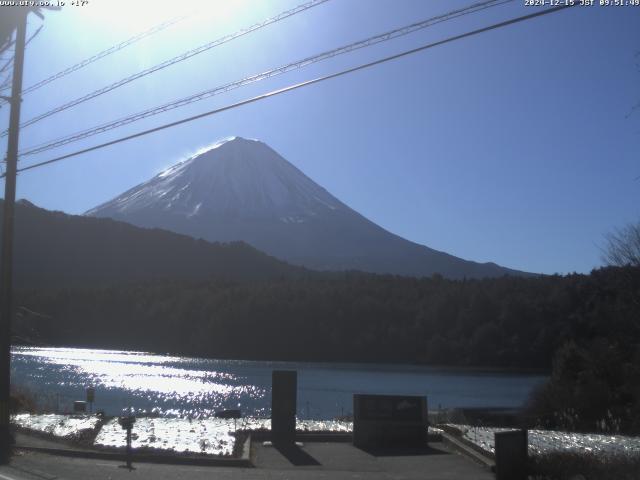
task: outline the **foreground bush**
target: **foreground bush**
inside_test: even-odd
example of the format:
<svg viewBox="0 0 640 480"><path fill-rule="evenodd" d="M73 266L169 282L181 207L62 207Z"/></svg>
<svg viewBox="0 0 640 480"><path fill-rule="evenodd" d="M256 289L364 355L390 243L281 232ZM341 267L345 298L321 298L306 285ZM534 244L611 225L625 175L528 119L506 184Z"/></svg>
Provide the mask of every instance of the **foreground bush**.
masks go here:
<svg viewBox="0 0 640 480"><path fill-rule="evenodd" d="M527 410L528 422L530 426L571 431L636 435L640 433L640 346L613 344L601 338L586 342L580 346L572 342L568 343L556 353L551 379L533 392Z"/></svg>
<svg viewBox="0 0 640 480"><path fill-rule="evenodd" d="M539 480L575 480L584 478L586 480L637 480L640 476L640 457L628 455L600 455L581 453L554 453L530 457L529 464L532 479Z"/></svg>

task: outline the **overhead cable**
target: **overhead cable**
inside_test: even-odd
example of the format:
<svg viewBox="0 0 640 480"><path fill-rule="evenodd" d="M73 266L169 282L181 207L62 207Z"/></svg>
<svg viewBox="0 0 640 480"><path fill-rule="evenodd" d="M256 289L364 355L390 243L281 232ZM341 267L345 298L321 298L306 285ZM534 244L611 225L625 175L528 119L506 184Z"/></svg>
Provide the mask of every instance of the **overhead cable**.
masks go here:
<svg viewBox="0 0 640 480"><path fill-rule="evenodd" d="M187 59L221 45L294 15L329 1L330 0L312 0L309 2L298 6L258 23L203 45L129 76L57 107L31 118L20 125L21 128L29 126L53 115L73 107L130 83L140 78L144 77ZM4 130L0 136L7 136L8 130Z"/></svg>
<svg viewBox="0 0 640 480"><path fill-rule="evenodd" d="M20 152L20 156L26 156L35 154L71 143L171 110L227 92L249 84L263 80L311 65L315 63L357 50L394 39L431 26L482 10L507 3L514 0L487 0L434 17L389 31L299 60L247 77L176 100L106 123L30 147Z"/></svg>
<svg viewBox="0 0 640 480"><path fill-rule="evenodd" d="M24 95L34 91L46 85L71 73L81 69L105 57L123 49L143 39L161 31L189 17L185 15L164 22L150 28L126 40L108 48L67 68L36 83L27 88L23 89L22 94Z"/></svg>
<svg viewBox="0 0 640 480"><path fill-rule="evenodd" d="M461 34L428 44L377 60L321 77L295 84L222 107L146 130L54 158L20 168L16 171L21 172L42 167L93 151L117 144L202 118L213 115L301 88L342 76L414 54L419 52L462 39L525 21L573 7L578 4L566 4L561 6L549 8ZM4 173L0 178L5 177Z"/></svg>

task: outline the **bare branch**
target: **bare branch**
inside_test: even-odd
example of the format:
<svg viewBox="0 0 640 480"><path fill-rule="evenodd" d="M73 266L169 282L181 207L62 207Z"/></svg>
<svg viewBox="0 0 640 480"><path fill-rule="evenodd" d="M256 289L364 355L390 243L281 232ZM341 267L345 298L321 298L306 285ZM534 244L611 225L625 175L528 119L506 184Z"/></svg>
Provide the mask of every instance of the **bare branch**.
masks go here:
<svg viewBox="0 0 640 480"><path fill-rule="evenodd" d="M640 222L634 224L630 224L624 227L606 235L606 245L603 250L602 258L606 264L614 266L640 266Z"/></svg>

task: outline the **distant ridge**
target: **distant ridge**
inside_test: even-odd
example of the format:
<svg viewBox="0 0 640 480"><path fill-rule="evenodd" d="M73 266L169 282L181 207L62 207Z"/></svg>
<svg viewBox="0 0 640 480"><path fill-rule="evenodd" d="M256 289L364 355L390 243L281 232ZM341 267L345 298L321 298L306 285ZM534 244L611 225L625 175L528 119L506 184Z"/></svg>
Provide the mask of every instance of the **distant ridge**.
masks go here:
<svg viewBox="0 0 640 480"><path fill-rule="evenodd" d="M170 168L113 199L86 212L87 216L112 218L140 226L161 228L211 241L244 241L258 249L290 263L320 270L356 270L414 276L428 276L438 273L451 279L493 277L508 275L532 275L490 263L479 263L462 259L404 239L373 223L337 199L264 143L239 137L232 137Z"/></svg>
<svg viewBox="0 0 640 480"><path fill-rule="evenodd" d="M24 199L16 203L14 276L17 288L64 287L90 287L160 280L209 280L213 279L240 280L274 279L302 274L304 269L288 265L241 242L226 244L213 243L158 229L145 229L117 221L64 214L39 208ZM3 200L0 198L0 219L2 215Z"/></svg>

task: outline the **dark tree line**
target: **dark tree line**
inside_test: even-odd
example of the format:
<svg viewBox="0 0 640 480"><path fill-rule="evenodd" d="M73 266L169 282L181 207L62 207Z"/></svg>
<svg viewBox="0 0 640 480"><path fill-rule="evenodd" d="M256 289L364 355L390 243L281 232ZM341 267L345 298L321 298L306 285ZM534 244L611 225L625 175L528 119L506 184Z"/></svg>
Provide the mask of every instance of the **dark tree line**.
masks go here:
<svg viewBox="0 0 640 480"><path fill-rule="evenodd" d="M640 267L605 267L586 275L550 276L535 278L504 277L497 279L454 281L436 277L420 279L357 273L301 275L297 277L265 280L189 282L167 281L82 289L43 289L18 292L16 302L16 339L50 345L142 350L205 357L276 360L396 362L438 365L541 369L551 372L550 381L535 393L529 406L530 424L575 430L640 433Z"/></svg>
<svg viewBox="0 0 640 480"><path fill-rule="evenodd" d="M50 344L150 350L222 358L421 363L419 364L551 369L553 354L568 341L581 344L599 340L629 354L639 344L638 301L640 290L640 268L602 268L589 275L549 276L537 278L504 277L499 279L452 281L437 277L422 279L355 273L317 275L311 274L292 279L261 281L160 282L85 289L51 289L20 292L16 304L49 317L24 316L19 334Z"/></svg>
<svg viewBox="0 0 640 480"><path fill-rule="evenodd" d="M175 281L179 290L178 281L202 281L216 279L251 280L276 279L283 276L293 277L306 271L302 268L289 265L265 254L242 242L212 243L167 231L156 229L146 229L113 220L70 215L38 208L25 201L16 203L14 279L17 288L31 288L46 289L54 287L82 288L165 280ZM0 220L3 214L3 200L0 199Z"/></svg>

